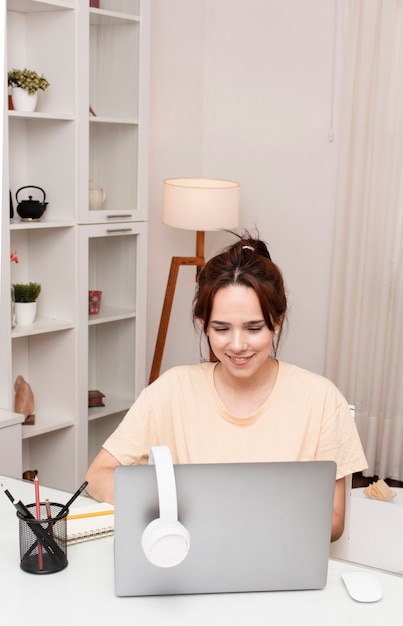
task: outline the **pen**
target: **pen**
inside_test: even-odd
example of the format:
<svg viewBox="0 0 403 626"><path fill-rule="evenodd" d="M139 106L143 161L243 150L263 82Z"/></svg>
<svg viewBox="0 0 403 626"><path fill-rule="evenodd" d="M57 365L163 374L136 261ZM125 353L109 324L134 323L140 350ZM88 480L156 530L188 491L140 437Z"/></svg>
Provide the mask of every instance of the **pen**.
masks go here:
<svg viewBox="0 0 403 626"><path fill-rule="evenodd" d="M12 495L8 489L1 483L1 486L4 492L10 500L16 509L24 518L31 519L35 519L34 517L28 509L22 502L21 500L16 500Z"/></svg>
<svg viewBox="0 0 403 626"><path fill-rule="evenodd" d="M13 504L18 512L22 515L21 516L27 519L35 519L31 512L28 509L22 502L21 500L17 500L13 499Z"/></svg>
<svg viewBox="0 0 403 626"><path fill-rule="evenodd" d="M73 495L70 499L63 507L59 513L58 517L64 515L68 510L70 506L82 492L86 487L88 485L88 481L85 481Z"/></svg>
<svg viewBox="0 0 403 626"><path fill-rule="evenodd" d="M46 499L45 501L46 511L47 517L49 521L49 526L48 524L49 532L50 535L53 539L53 526L51 510L49 499Z"/></svg>
<svg viewBox="0 0 403 626"><path fill-rule="evenodd" d="M14 498L11 494L8 489L6 489L2 482L1 485L1 486L3 490L6 495L10 500L13 504L14 502Z"/></svg>

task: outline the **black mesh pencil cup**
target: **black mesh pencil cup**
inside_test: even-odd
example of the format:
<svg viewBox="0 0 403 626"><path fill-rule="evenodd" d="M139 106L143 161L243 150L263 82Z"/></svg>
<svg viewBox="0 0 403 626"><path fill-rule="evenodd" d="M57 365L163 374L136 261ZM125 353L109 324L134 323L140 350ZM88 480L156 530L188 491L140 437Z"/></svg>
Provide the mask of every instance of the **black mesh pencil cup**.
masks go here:
<svg viewBox="0 0 403 626"><path fill-rule="evenodd" d="M67 555L67 520L68 510L62 512L63 505L56 503L40 503L41 519L36 519L36 504L31 504L26 507L32 518L17 511L19 522L20 566L24 571L35 574L46 574L58 572L65 568L68 564Z"/></svg>

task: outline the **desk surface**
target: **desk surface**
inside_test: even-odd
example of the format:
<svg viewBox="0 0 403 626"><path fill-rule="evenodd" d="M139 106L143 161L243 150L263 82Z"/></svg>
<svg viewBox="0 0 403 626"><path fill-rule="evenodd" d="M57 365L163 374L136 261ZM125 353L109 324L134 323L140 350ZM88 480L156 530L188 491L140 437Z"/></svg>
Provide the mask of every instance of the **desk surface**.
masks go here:
<svg viewBox="0 0 403 626"><path fill-rule="evenodd" d="M126 598L115 597L114 589L113 538L100 539L68 547L69 566L59 573L41 576L24 573L19 566L18 524L14 508L4 494L0 493L1 532L0 537L0 593L2 601L0 616L2 624L41 626L52 623L62 626L77 624L94 623L98 626L155 623L159 622L165 626L204 626L209 623L231 626L250 624L257 626L269 624L323 626L357 625L374 626L385 623L391 626L401 624L403 581L401 577L378 571L384 592L383 600L372 604L355 603L348 595L341 579L341 572L359 567L330 559L327 585L324 590L307 591ZM33 484L2 477L2 481L14 495L27 503L33 501L34 489ZM71 495L56 490L41 488L41 497L64 503ZM76 506L88 503L88 499L81 497L75 502Z"/></svg>

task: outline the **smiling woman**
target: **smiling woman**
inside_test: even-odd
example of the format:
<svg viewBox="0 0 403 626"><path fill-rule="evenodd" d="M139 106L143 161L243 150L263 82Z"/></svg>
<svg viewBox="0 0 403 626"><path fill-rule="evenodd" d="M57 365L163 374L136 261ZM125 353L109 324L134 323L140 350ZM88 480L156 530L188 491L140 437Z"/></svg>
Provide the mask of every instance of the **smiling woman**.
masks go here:
<svg viewBox="0 0 403 626"><path fill-rule="evenodd" d="M109 437L87 472L88 492L97 499L113 502L113 470L118 465L147 463L151 446L164 445L169 446L174 463L202 463L333 460L337 465L332 532L332 539L337 539L343 531L345 494L343 477L366 468L366 462L347 402L333 384L327 379L292 365L277 360L276 354L285 318L287 304L281 272L271 259L265 243L244 234L224 252L211 259L201 271L194 303L194 320L206 333L215 361L196 365L175 367L163 374L143 391L114 433Z"/></svg>

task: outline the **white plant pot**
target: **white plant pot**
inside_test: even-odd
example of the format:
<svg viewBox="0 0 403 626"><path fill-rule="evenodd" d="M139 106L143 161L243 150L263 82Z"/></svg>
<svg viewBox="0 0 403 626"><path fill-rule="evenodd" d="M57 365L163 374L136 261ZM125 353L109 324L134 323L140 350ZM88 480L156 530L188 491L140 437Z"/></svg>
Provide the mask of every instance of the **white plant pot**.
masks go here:
<svg viewBox="0 0 403 626"><path fill-rule="evenodd" d="M15 302L15 318L16 324L22 326L27 325L31 325L34 321L36 317L37 309L37 302L33 302L25 303Z"/></svg>
<svg viewBox="0 0 403 626"><path fill-rule="evenodd" d="M11 92L12 99L14 110L22 112L31 112L35 111L36 106L37 102L38 93L30 94L25 90L19 87L12 87Z"/></svg>

